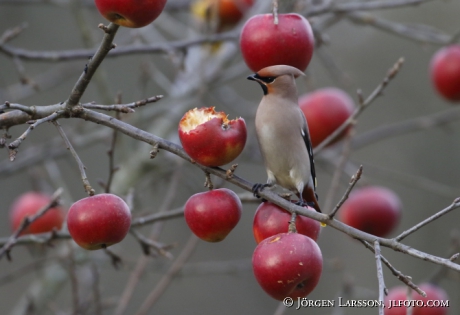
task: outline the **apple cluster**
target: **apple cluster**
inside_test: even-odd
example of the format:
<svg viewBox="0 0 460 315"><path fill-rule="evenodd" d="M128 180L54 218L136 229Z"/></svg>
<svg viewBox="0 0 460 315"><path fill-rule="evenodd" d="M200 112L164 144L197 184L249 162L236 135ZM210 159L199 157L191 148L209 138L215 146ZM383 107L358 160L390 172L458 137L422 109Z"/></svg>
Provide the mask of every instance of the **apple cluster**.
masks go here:
<svg viewBox="0 0 460 315"><path fill-rule="evenodd" d="M92 250L108 247L123 240L129 230L131 222L131 216L130 211L126 203L118 196L111 194L100 194L79 200L72 205L67 214L67 219L65 210L59 206L51 208L43 215L30 224L20 235L37 234L60 230L66 218L68 230L73 240L80 246L85 249ZM13 203L10 209L10 223L12 231L16 231L19 227L24 219L34 215L51 202L51 197L45 194L36 192L27 192L18 197Z"/></svg>
<svg viewBox="0 0 460 315"><path fill-rule="evenodd" d="M304 216L296 216L295 223L295 232L290 231L289 224L292 215L282 208L270 202L262 202L256 210L253 222L253 232L255 239L258 244L253 254L252 263L255 277L259 284L266 293L275 299L282 300L287 297L295 299L304 297L311 293L318 283L322 272L323 259L321 251L316 242L320 232L320 223ZM317 211L312 208L306 207L310 211Z"/></svg>

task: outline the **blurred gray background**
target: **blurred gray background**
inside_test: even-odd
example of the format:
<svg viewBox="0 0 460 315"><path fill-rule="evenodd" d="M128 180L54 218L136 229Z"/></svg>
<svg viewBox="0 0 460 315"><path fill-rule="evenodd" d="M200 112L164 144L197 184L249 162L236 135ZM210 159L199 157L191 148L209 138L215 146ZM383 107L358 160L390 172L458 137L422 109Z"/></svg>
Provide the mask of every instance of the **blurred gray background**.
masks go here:
<svg viewBox="0 0 460 315"><path fill-rule="evenodd" d="M251 72L243 65L236 41L224 45L231 55L222 66L211 58L200 67L219 67L214 84L203 84L191 93L180 92L192 84L193 75L179 81L184 59L191 58L205 47L194 46L185 57L181 52L131 55L105 59L81 101L112 105L116 94L121 91L123 102L131 102L159 94L166 95L160 102L136 109L135 113L123 116L123 120L177 143L177 125L184 112L192 107L213 106L228 113L230 118L242 115L248 126L248 142L243 154L235 161L239 164L236 174L252 182L265 182L266 176L255 140L253 125L254 114L262 93L257 85L247 83L246 78ZM343 89L355 99L358 88L366 97L381 81L391 66L402 56L405 60L402 69L380 97L359 117L355 139L376 128L418 117L440 114L454 118L460 115L458 108L439 97L431 86L428 71L430 57L443 45L414 40L368 25L355 23L344 13L336 24L319 30L326 42L317 49L307 71L307 78L297 81L301 94L322 87L335 86ZM73 246L70 241L58 241L44 252L22 246L13 248L11 261L0 260L0 314L72 314L72 275L77 275L80 301L90 303L86 314L96 314L92 304L98 287L105 314L114 314L128 279L143 253L138 243L129 234L124 241L111 249L123 258L123 264L117 271L103 252L85 252ZM347 168L332 204L337 203L347 186L350 174L362 163L365 175L358 185L373 184L388 187L397 193L404 205L403 218L393 236L451 204L460 194L460 156L459 123L454 119L451 123L389 137L352 150ZM263 292L254 279L250 262L255 243L252 234L252 219L257 203L245 203L241 222L223 242L214 244L200 241L193 254L148 314L273 314L280 304ZM0 195L1 205L0 236L9 237L8 211L13 199L30 189L43 189L51 192L58 187L65 188L64 203L68 206L85 195L76 165L51 124L44 124L32 132L22 144L15 162L9 162L7 149L0 150ZM103 34L96 26L105 22L90 1L0 1L0 33L25 22L29 26L8 45L31 50L66 50L97 46ZM120 134L114 158L120 169L115 178L114 191L123 196L130 188L134 188L133 218L159 211L169 190L174 189L168 208L179 208L191 194L205 190L203 172L162 151L154 161L149 159L149 147ZM322 231L318 243L323 253L324 267L320 283L310 295L309 299L334 299L338 296L353 298L377 299L377 281L374 256L358 242L327 226ZM0 52L0 104L7 101L29 105L50 105L66 100L87 60L58 62L25 60L21 62L26 76L38 84L38 89L20 83L20 75L11 58ZM395 25L402 23L415 32L454 35L460 31L460 1L428 1L422 5L366 12ZM203 36L190 15L185 1L169 0L167 9L153 24L138 30L120 28L114 41L120 46L162 42ZM108 174L108 151L112 131L92 123L68 119L61 122L87 168L87 174L93 186L99 192L98 180L106 181ZM451 257L454 240L458 242L460 214L455 210L407 238L404 243L419 250L443 257ZM134 314L173 262L165 257L149 258L146 270L134 292L125 314ZM382 252L398 270L412 277L417 284L428 280L439 271L439 266L384 248ZM176 258L191 234L182 217L164 223L159 242L176 245L171 252ZM325 156L339 157L340 145L316 156L320 203L324 206L334 168ZM459 273L447 272L439 283L450 296L450 315L460 312ZM285 314L378 314L377 309L288 309ZM27 298L50 293L41 312L24 311ZM401 284L384 266L385 281L388 288ZM14 140L26 130L26 126L15 126L9 131ZM314 26L322 27L325 15L309 17ZM299 1L301 10L322 1ZM146 236L152 231L149 224L139 230ZM222 185L240 193L244 192L228 183ZM45 157L39 161L28 163L36 155ZM268 8L264 0L258 3L260 8ZM54 148L63 153L53 157ZM218 80L230 74L232 79Z"/></svg>

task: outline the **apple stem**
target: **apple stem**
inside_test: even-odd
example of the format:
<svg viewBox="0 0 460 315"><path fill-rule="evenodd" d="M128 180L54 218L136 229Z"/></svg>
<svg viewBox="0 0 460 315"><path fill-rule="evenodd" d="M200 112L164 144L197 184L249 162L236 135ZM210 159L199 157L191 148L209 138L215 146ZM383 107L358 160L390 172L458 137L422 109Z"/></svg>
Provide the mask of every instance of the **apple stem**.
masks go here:
<svg viewBox="0 0 460 315"><path fill-rule="evenodd" d="M295 226L297 214L296 212L292 212L290 221L289 222L288 233L297 233L296 224Z"/></svg>
<svg viewBox="0 0 460 315"><path fill-rule="evenodd" d="M53 125L54 124L58 131L61 137L64 141L67 148L70 151L78 165L80 171L81 177L85 191L87 192L89 196L93 196L95 193L95 191L91 186L86 174L85 170L86 168L82 162L76 151L73 147L71 143L65 133L58 121L52 121Z"/></svg>
<svg viewBox="0 0 460 315"><path fill-rule="evenodd" d="M274 24L277 25L278 25L279 20L278 19L278 0L273 0L273 12Z"/></svg>
<svg viewBox="0 0 460 315"><path fill-rule="evenodd" d="M205 178L204 188L205 187L206 187L210 190L213 190L214 186L211 180L210 173L205 171L206 180Z"/></svg>

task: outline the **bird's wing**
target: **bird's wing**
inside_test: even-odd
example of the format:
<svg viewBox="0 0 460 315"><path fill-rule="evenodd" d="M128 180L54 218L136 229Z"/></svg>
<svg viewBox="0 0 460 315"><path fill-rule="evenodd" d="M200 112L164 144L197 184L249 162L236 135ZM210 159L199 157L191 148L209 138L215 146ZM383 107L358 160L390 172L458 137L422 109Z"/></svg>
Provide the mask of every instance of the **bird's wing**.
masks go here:
<svg viewBox="0 0 460 315"><path fill-rule="evenodd" d="M302 111L303 110L299 110L303 118L303 122L302 127L301 134L307 149L309 157L310 162L311 174L313 182L314 188L316 190L317 183L315 167L313 153L311 141L307 123L305 116Z"/></svg>

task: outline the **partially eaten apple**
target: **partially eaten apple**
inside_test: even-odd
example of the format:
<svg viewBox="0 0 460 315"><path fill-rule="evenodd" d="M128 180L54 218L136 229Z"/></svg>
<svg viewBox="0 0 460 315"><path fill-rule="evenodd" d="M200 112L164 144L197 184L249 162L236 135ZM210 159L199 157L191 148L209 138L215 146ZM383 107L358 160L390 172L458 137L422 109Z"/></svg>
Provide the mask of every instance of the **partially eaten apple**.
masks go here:
<svg viewBox="0 0 460 315"><path fill-rule="evenodd" d="M216 112L213 106L208 108L196 108L188 111L181 119L178 130L180 140L185 151L194 161L205 166L214 167L221 166L229 163L239 156L244 148L247 137L246 125L244 119L240 117L230 121L224 112Z"/></svg>

